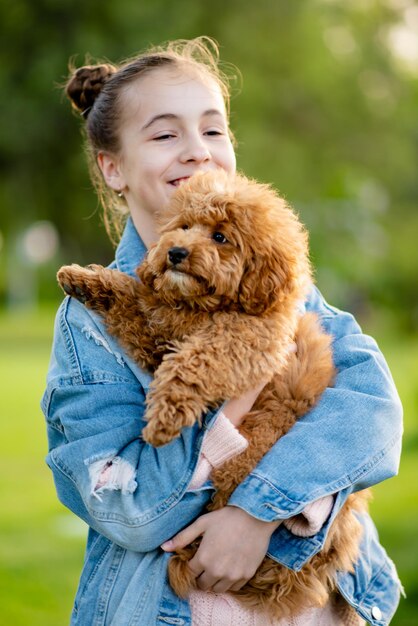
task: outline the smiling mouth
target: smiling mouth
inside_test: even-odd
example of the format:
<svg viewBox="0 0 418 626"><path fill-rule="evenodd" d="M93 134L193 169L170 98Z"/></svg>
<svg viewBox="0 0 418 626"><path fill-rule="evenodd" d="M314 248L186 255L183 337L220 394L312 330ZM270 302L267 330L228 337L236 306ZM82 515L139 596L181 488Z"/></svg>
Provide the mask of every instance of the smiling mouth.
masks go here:
<svg viewBox="0 0 418 626"><path fill-rule="evenodd" d="M189 176L185 176L187 177L181 177L168 182L170 183L169 184L176 187L189 178L191 177Z"/></svg>

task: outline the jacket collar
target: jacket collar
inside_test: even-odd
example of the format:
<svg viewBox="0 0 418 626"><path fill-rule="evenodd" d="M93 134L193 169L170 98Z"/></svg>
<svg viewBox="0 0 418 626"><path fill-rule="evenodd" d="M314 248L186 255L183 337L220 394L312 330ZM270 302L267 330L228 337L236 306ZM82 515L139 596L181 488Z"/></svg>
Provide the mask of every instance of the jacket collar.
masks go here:
<svg viewBox="0 0 418 626"><path fill-rule="evenodd" d="M129 217L126 224L122 237L116 250L115 259L117 269L132 276L136 276L135 270L142 261L147 253L147 249L144 243L140 237L132 221L131 217Z"/></svg>

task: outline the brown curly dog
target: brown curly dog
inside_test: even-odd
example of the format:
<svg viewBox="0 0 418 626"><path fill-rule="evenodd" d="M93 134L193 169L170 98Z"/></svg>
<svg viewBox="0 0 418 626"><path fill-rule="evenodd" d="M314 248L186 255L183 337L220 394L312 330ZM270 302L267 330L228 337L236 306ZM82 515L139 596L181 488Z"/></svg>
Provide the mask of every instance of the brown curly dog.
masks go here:
<svg viewBox="0 0 418 626"><path fill-rule="evenodd" d="M294 213L271 188L238 175L233 180L221 171L194 175L176 191L168 209L160 219L160 240L149 249L146 259L137 270L139 281L120 272L94 265L84 268L75 265L63 267L58 273L58 280L65 291L102 315L108 330L141 366L155 372L147 400L146 418L148 422L142 434L145 441L156 446L167 443L177 436L183 427L193 425L205 411L270 379L239 430L249 441L248 449L211 473L216 492L210 510L225 506L233 490L248 475L274 443L290 429L296 420L312 408L326 387L331 385L335 375L329 337L323 332L315 315L298 313L298 303L304 300L311 281L307 234ZM251 580L236 595L248 604L261 605L276 618L297 614L309 607L325 605L335 587L336 571L350 571L357 558L361 527L353 512L366 506L366 494L350 496L331 526L324 548L297 573L266 557ZM169 565L170 584L184 598L195 583L187 564L197 549L197 543L173 556ZM296 342L296 352L289 348Z"/></svg>

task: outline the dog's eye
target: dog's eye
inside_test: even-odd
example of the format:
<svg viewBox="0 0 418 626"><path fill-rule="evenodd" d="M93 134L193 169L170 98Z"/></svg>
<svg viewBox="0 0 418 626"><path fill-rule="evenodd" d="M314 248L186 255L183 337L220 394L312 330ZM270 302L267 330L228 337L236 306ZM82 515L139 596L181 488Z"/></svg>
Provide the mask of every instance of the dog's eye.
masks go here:
<svg viewBox="0 0 418 626"><path fill-rule="evenodd" d="M188 230L189 228L190 227L186 224L184 224L180 227L184 230Z"/></svg>
<svg viewBox="0 0 418 626"><path fill-rule="evenodd" d="M213 233L212 238L212 239L218 243L224 244L222 243L227 243L228 241L224 235L220 232L217 231Z"/></svg>

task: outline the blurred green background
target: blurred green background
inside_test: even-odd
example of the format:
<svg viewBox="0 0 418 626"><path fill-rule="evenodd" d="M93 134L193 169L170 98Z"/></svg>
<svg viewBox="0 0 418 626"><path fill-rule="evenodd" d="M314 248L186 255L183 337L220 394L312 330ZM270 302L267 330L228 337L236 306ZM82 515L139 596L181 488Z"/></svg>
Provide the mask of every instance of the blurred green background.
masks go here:
<svg viewBox="0 0 418 626"><path fill-rule="evenodd" d="M392 624L406 626L418 624L418 428L416 416L418 405L418 253L418 4L410 0L168 0L1 0L0 7L0 351L2 390L0 396L0 591L0 624L16 626L59 626L67 624L83 556L85 528L57 502L50 474L44 463L46 441L39 400L43 390L50 349L54 313L60 294L55 282L55 270L64 262L110 262L113 254L101 221L100 211L87 174L80 135L80 125L61 93L70 56L81 66L86 54L115 61L168 39L210 35L220 42L222 60L236 64L243 74L242 85L234 87L231 124L238 140L238 167L247 174L275 185L298 210L311 232L311 246L319 287L331 303L354 312L367 333L375 335L392 368L405 408L404 452L399 476L376 488L372 511L384 545L397 565L407 594Z"/></svg>

